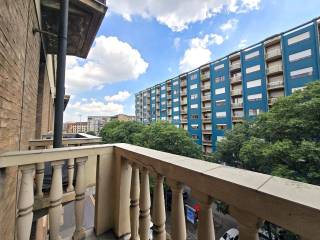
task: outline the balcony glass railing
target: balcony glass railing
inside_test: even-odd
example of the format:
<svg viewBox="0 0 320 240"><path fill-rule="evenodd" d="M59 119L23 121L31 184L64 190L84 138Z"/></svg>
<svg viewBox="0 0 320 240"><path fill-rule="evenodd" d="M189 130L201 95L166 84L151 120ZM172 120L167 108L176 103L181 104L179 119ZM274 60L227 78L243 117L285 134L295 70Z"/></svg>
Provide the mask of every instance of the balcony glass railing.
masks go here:
<svg viewBox="0 0 320 240"><path fill-rule="evenodd" d="M239 62L234 63L230 64L230 70L234 70L242 68L241 67L241 63Z"/></svg>
<svg viewBox="0 0 320 240"><path fill-rule="evenodd" d="M243 108L243 103L231 103L232 108Z"/></svg>
<svg viewBox="0 0 320 240"><path fill-rule="evenodd" d="M242 89L237 89L235 90L231 90L231 95L233 96L238 95L242 95Z"/></svg>
<svg viewBox="0 0 320 240"><path fill-rule="evenodd" d="M284 87L284 82L282 81L276 81L274 82L270 82L268 83L268 87L269 89L276 88Z"/></svg>
<svg viewBox="0 0 320 240"><path fill-rule="evenodd" d="M206 73L202 73L201 76L201 80L211 79L210 78L210 72L204 72Z"/></svg>
<svg viewBox="0 0 320 240"><path fill-rule="evenodd" d="M209 95L205 96L202 96L202 101L207 101L211 100L211 96Z"/></svg>
<svg viewBox="0 0 320 240"><path fill-rule="evenodd" d="M283 70L282 64L278 64L278 65L271 66L267 68L267 74L271 74L276 73L284 71Z"/></svg>
<svg viewBox="0 0 320 240"><path fill-rule="evenodd" d="M277 57L282 56L282 53L280 47L279 49L275 49L268 51L267 51L266 55L266 59L274 58Z"/></svg>
<svg viewBox="0 0 320 240"><path fill-rule="evenodd" d="M242 76L240 75L235 76L231 77L231 81L230 79L231 83L237 83L242 81Z"/></svg>

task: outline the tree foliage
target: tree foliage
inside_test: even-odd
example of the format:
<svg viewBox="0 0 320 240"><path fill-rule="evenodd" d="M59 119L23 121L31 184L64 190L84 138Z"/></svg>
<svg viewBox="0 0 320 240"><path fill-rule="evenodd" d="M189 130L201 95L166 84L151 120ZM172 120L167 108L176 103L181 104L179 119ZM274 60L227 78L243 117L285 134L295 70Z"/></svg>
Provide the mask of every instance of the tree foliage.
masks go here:
<svg viewBox="0 0 320 240"><path fill-rule="evenodd" d="M318 81L308 85L303 91L298 91L290 96L279 99L274 105L269 112L259 115L256 119L234 127L234 129L227 132L225 139L218 143L217 150L213 156L215 161L225 163L229 165L259 172L283 177L313 184L320 185L320 98L320 82Z"/></svg>
<svg viewBox="0 0 320 240"><path fill-rule="evenodd" d="M157 150L190 157L197 158L202 158L202 153L201 148L190 136L185 130L177 128L171 124L165 122L161 122L153 123L149 125L144 125L140 123L134 122L129 122L111 121L104 126L100 132L100 136L101 136L104 143L127 143L136 145Z"/></svg>

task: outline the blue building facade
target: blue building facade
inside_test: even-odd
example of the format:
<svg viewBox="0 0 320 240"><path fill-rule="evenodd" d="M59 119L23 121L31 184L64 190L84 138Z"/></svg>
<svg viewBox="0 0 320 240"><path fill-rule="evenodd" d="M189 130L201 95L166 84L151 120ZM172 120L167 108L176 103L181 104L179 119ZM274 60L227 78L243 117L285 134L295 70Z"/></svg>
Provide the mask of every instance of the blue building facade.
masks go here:
<svg viewBox="0 0 320 240"><path fill-rule="evenodd" d="M318 18L287 31L270 37L254 45L230 54L229 55L159 84L136 94L136 116L138 121L145 123L161 120L170 122L176 126L187 130L197 143L203 146L203 150L206 154L215 150L217 141L223 138L225 130L247 119L253 118L262 112L268 111L279 97L291 95L294 91L303 89L305 85L320 78L320 67L319 36L320 22Z"/></svg>

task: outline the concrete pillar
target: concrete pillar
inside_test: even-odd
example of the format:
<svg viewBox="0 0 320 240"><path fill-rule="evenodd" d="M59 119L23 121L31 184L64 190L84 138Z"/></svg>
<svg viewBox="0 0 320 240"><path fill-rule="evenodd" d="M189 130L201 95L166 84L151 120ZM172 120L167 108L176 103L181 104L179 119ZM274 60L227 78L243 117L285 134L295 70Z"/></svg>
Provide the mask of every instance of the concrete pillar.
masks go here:
<svg viewBox="0 0 320 240"><path fill-rule="evenodd" d="M131 201L130 202L130 215L131 235L131 240L139 240L139 232L138 234L139 226L139 202L140 188L139 169L134 163L132 166L132 175L131 182L130 197Z"/></svg>
<svg viewBox="0 0 320 240"><path fill-rule="evenodd" d="M149 240L150 218L150 210L151 202L150 197L149 176L149 172L147 168L143 168L142 171L141 176L140 197L139 201L140 207L139 228L139 232L140 238L142 240Z"/></svg>

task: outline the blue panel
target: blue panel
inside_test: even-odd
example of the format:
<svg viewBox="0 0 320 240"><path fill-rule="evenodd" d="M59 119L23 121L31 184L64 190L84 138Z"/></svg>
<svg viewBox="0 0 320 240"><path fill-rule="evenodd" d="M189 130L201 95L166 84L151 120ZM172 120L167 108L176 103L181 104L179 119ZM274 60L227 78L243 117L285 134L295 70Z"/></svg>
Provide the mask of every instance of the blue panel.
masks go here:
<svg viewBox="0 0 320 240"><path fill-rule="evenodd" d="M224 136L224 130L218 130L216 127L217 124L226 124L228 128L232 128L231 113L230 90L229 66L229 62L228 58L227 58L219 62L211 64L210 68L211 82L211 96L212 102L211 100L212 110L212 145L213 151L215 151L217 138L219 136ZM223 94L215 95L215 90L219 88L225 88L225 93ZM216 115L217 112L226 112L226 118L217 118ZM226 100L225 105L221 106L217 106L216 103L217 100L222 100L224 99ZM224 77L224 81L218 82L218 83L214 80L218 77ZM224 66L222 69L214 70L215 67L220 65L223 64Z"/></svg>
<svg viewBox="0 0 320 240"><path fill-rule="evenodd" d="M247 120L249 117L249 109L259 109L265 112L268 110L267 89L265 64L264 47L263 45L259 45L247 51L242 51L241 54L242 78L243 86L244 115ZM261 81L261 86L259 87L247 88L247 84L249 81L258 80L259 78ZM252 95L255 94L262 94L262 99L257 101L251 102L253 101L248 101L248 95ZM260 70L255 72L250 73L246 74L246 69L258 65L260 66ZM246 56L259 51L259 55L255 57L246 59Z"/></svg>
<svg viewBox="0 0 320 240"><path fill-rule="evenodd" d="M187 77L187 81L188 91L187 95L188 99L188 130L191 135L197 135L198 141L197 139L197 143L201 145L202 143L202 135L201 114L201 92L200 75L200 71L198 70L196 71L188 74ZM198 108L196 109L191 109L191 105L193 105L194 104L198 104ZM192 129L191 126L193 124L198 124L198 129ZM190 88L193 84L197 84L197 88L195 89L190 89ZM191 95L193 95L196 94L199 96L195 99L191 99ZM192 119L191 115L197 115L199 119ZM196 77L193 79L192 75Z"/></svg>
<svg viewBox="0 0 320 240"><path fill-rule="evenodd" d="M176 78L172 80L172 122L175 126L176 125L180 126L180 82L179 78ZM178 107L178 111L174 111L176 107L177 109ZM176 102L173 100L177 99L177 101ZM176 118L178 119L175 119Z"/></svg>
<svg viewBox="0 0 320 240"><path fill-rule="evenodd" d="M292 93L292 89L295 88L302 87L308 83L316 79L319 79L319 72L318 53L319 49L317 46L317 35L313 24L306 27L300 29L282 37L283 44L284 60L283 58L285 70L285 91L286 95L290 95ZM289 61L289 55L299 52L310 49L311 49L312 56L298 61L292 62ZM313 72L311 76L305 76L297 78L292 78L290 74L293 71L309 67L313 67ZM310 34L310 38L304 40L290 45L288 43L288 39L307 32L311 33Z"/></svg>

